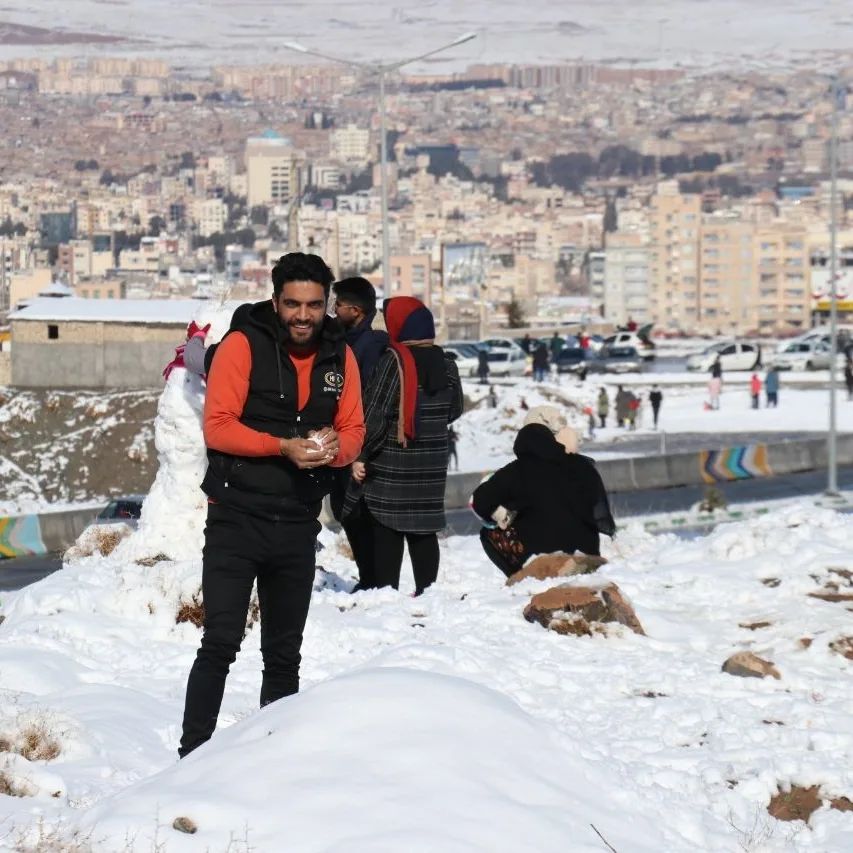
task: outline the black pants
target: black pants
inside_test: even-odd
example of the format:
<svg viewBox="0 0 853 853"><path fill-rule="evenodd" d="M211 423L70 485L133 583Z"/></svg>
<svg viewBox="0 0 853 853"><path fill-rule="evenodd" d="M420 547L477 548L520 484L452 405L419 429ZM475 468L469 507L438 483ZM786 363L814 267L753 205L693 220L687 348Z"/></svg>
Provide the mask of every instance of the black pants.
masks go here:
<svg viewBox="0 0 853 853"><path fill-rule="evenodd" d="M660 410L660 406L652 406L653 416L653 424L656 429L658 425L658 423Z"/></svg>
<svg viewBox="0 0 853 853"><path fill-rule="evenodd" d="M257 577L261 622L261 648L264 666L260 700L261 706L298 691L302 636L313 586L316 537L321 525L315 520L294 522L265 520L218 505L209 504L203 555L202 591L205 614L203 638L188 679L182 737L178 755L183 757L210 738L214 732L223 697L226 677L243 640L253 583Z"/></svg>
<svg viewBox="0 0 853 853"><path fill-rule="evenodd" d="M372 519L366 514L368 513L363 498L356 506L351 514L344 518L341 523L349 541L358 570L359 579L357 589L370 589L378 587L374 569L375 563Z"/></svg>
<svg viewBox="0 0 853 853"><path fill-rule="evenodd" d="M412 564L417 596L436 581L439 565L439 547L436 533L414 533L397 531L378 522L365 507L364 516L371 529L373 550L375 586L398 588L403 556L404 544L408 546L409 554Z"/></svg>

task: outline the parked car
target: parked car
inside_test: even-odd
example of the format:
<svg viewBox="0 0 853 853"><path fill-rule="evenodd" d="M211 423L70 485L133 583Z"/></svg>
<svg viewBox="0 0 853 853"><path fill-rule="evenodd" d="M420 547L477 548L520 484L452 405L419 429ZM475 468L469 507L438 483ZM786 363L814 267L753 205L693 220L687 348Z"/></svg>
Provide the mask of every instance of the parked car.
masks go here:
<svg viewBox="0 0 853 853"><path fill-rule="evenodd" d="M479 347L485 347L490 350L501 349L520 350L524 355L524 352L520 345L510 338L491 338L479 342Z"/></svg>
<svg viewBox="0 0 853 853"><path fill-rule="evenodd" d="M113 499L97 514L94 524L105 524L124 523L135 528L141 515L142 506L145 495L130 495Z"/></svg>
<svg viewBox="0 0 853 853"><path fill-rule="evenodd" d="M447 344L442 348L455 360L460 377L467 377L476 376L479 362L477 347L472 344Z"/></svg>
<svg viewBox="0 0 853 853"><path fill-rule="evenodd" d="M775 355L770 364L780 370L796 370L801 371L806 370L829 369L831 360L831 353L830 346L822 341L813 339L809 341L790 342L779 352Z"/></svg>
<svg viewBox="0 0 853 853"><path fill-rule="evenodd" d="M587 360L587 368L589 373L619 373L642 372L644 368L642 359L636 348L624 346L603 346L599 352Z"/></svg>
<svg viewBox="0 0 853 853"><path fill-rule="evenodd" d="M558 373L574 373L578 375L584 375L588 368L589 360L595 357L590 351L577 347L564 347L557 356L554 363Z"/></svg>
<svg viewBox="0 0 853 853"><path fill-rule="evenodd" d="M636 348L642 360L653 360L655 357L655 345L644 331L652 329L650 325L636 332L624 331L618 332L605 338L603 343L607 346L617 346L622 347L627 346Z"/></svg>
<svg viewBox="0 0 853 853"><path fill-rule="evenodd" d="M488 359L490 371L490 376L524 376L527 370L528 357L520 347L513 346L512 348L493 348L488 353Z"/></svg>
<svg viewBox="0 0 853 853"><path fill-rule="evenodd" d="M757 369L761 364L761 347L756 343L722 342L709 347L701 353L689 356L687 360L687 370L708 372L718 356L719 356L723 371L748 371Z"/></svg>

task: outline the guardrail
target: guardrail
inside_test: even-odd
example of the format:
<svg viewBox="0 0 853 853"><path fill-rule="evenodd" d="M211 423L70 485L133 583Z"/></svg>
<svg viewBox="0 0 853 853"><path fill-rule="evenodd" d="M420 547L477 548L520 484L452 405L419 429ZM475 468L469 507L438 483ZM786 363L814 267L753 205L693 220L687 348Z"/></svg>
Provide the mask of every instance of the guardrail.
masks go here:
<svg viewBox="0 0 853 853"><path fill-rule="evenodd" d="M600 460L597 467L609 492L624 492L705 484L815 470L827 465L827 442L821 438L767 445L744 445L716 450ZM0 518L0 559L60 551L70 547L96 514L97 509L89 508L40 514ZM445 495L446 509L466 508L472 493L489 471L448 474ZM838 464L853 464L853 435L838 436ZM328 523L331 518L324 515L320 519Z"/></svg>

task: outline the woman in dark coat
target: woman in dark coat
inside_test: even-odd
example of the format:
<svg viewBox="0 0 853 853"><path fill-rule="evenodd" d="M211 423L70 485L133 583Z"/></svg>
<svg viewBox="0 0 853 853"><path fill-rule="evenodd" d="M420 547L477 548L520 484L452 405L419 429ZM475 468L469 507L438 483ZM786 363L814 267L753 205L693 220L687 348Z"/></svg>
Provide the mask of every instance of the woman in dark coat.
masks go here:
<svg viewBox="0 0 853 853"><path fill-rule="evenodd" d="M363 530L371 545L374 571L372 581L377 586L398 587L405 540L413 566L417 595L437 579L439 559L437 532L445 527L444 499L448 460L448 425L461 415L463 406L462 388L455 361L434 344L435 333L433 315L423 303L412 297L397 297L386 300L383 310L391 347L380 359L364 396L364 413L367 432L361 456L353 466L353 485L348 491L343 514L360 516Z"/></svg>
<svg viewBox="0 0 853 853"><path fill-rule="evenodd" d="M491 519L498 509L499 518L508 515L499 511L501 507L515 517L508 530L483 530L481 536L487 555L507 576L519 570L531 555L561 551L570 555L577 551L590 555L599 555L599 534L614 535L615 527L604 485L592 460L569 450L576 448L576 436L572 430L557 433L565 443L560 443L551 428L541 423L533 423L522 427L513 446L517 459L496 472L476 489L473 496L473 510L483 519ZM508 536L513 543L505 548Z"/></svg>

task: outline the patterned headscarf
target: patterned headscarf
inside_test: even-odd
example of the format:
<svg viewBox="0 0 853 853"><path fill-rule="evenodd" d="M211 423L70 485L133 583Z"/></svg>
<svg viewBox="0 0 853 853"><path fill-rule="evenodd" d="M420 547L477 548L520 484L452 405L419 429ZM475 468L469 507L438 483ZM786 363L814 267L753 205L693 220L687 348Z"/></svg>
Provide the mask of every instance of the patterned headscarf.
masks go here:
<svg viewBox="0 0 853 853"><path fill-rule="evenodd" d="M400 376L400 405L398 423L398 439L403 446L416 437L416 416L418 385L418 376L415 360L408 346L419 344L433 344L435 336L435 327L432 313L421 301L413 297L402 296L386 299L383 305L383 312L390 341L390 347L397 359Z"/></svg>

